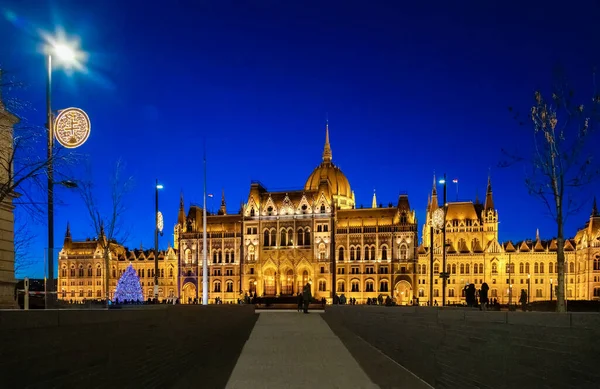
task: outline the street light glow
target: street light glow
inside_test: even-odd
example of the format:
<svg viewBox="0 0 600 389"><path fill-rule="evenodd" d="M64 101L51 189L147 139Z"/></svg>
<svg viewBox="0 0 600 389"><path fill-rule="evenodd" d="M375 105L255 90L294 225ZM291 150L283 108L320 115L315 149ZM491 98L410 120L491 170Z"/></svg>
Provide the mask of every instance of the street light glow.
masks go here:
<svg viewBox="0 0 600 389"><path fill-rule="evenodd" d="M57 29L56 34L51 34L44 32L41 34L44 41L44 45L43 48L44 54L54 57L56 60L57 64L68 70L75 69L79 71L85 71L84 63L86 60L88 55L80 49L80 43L79 39L68 39L65 33L62 29Z"/></svg>
<svg viewBox="0 0 600 389"><path fill-rule="evenodd" d="M157 184L156 187L156 189L163 189L164 188L162 184Z"/></svg>
<svg viewBox="0 0 600 389"><path fill-rule="evenodd" d="M54 48L54 54L58 56L62 61L68 62L70 63L76 60L76 54L75 52L72 48L65 44L57 44Z"/></svg>
<svg viewBox="0 0 600 389"><path fill-rule="evenodd" d="M441 179L437 182L440 184L445 184L445 180L443 179Z"/></svg>

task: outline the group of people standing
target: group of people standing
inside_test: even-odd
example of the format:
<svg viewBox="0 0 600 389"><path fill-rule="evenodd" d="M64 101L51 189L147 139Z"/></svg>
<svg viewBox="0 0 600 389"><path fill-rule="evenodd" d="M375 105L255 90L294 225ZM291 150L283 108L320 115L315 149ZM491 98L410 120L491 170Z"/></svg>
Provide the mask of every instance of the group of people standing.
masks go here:
<svg viewBox="0 0 600 389"><path fill-rule="evenodd" d="M302 293L298 293L297 297L298 305L298 312L302 311L303 313L307 314L308 312L309 304L311 303L312 299L311 287L310 283L307 283L303 288Z"/></svg>
<svg viewBox="0 0 600 389"><path fill-rule="evenodd" d="M479 299L479 306L481 310L486 310L489 303L488 293L489 287L487 283L483 283L480 289L476 291L475 285L471 283L464 288L465 292L465 298L467 306L472 307L476 307Z"/></svg>

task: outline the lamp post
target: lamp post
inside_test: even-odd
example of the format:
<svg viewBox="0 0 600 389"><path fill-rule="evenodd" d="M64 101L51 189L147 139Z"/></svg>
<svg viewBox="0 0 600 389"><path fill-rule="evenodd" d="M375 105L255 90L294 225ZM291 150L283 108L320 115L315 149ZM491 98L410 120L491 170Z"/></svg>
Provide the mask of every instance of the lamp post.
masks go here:
<svg viewBox="0 0 600 389"><path fill-rule="evenodd" d="M443 179L439 180L439 183L443 185L443 212L444 210L443 226L441 227L442 233L442 256L443 270L444 272L442 276L443 283L442 284L442 293L443 291L442 300L442 306L446 306L446 290L447 280L449 276L449 272L446 271L447 262L446 257L446 224L447 202L447 193L446 174L444 173Z"/></svg>
<svg viewBox="0 0 600 389"><path fill-rule="evenodd" d="M553 280L551 277L550 282L550 301L554 300L553 299Z"/></svg>
<svg viewBox="0 0 600 389"><path fill-rule="evenodd" d="M48 43L46 57L47 78L46 79L46 99L47 141L47 182L48 210L47 214L48 220L48 244L46 294L46 308L52 307L50 302L54 299L55 286L54 277L54 197L53 193L54 185L53 156L54 138L52 104L51 105L52 83L53 55L68 67L76 65L79 56L76 50L73 46L66 43L60 42L56 39L47 39ZM54 297L48 299L48 294Z"/></svg>
<svg viewBox="0 0 600 389"><path fill-rule="evenodd" d="M508 266L509 284L509 302L508 300L509 310L512 303L512 287L511 276L512 272L511 261L511 254L509 253L508 255L509 259Z"/></svg>
<svg viewBox="0 0 600 389"><path fill-rule="evenodd" d="M527 305L529 305L530 298L531 294L531 274L527 273Z"/></svg>
<svg viewBox="0 0 600 389"><path fill-rule="evenodd" d="M155 272L154 281L154 293L155 303L158 303L158 281L159 273L158 265L159 235L159 229L162 230L162 226L159 226L159 190L163 189L163 185L158 183L158 179L157 178L155 189L155 253L154 268Z"/></svg>

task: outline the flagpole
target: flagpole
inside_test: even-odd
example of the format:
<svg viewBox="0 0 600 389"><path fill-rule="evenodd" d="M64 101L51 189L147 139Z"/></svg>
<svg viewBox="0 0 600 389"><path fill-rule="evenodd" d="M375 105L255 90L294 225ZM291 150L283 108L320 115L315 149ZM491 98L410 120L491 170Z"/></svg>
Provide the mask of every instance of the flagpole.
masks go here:
<svg viewBox="0 0 600 389"><path fill-rule="evenodd" d="M203 287L202 294L202 305L208 305L208 275L207 252L207 221L206 198L206 150L204 144L204 155L203 159L204 171L203 199L203 264L203 272L202 283Z"/></svg>

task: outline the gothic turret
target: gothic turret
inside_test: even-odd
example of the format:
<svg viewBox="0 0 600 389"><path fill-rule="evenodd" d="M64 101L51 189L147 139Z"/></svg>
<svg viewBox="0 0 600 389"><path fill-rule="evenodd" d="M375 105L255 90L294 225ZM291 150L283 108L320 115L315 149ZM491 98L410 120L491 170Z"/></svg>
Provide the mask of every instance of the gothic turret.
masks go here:
<svg viewBox="0 0 600 389"><path fill-rule="evenodd" d="M431 200L429 210L431 214L434 211L438 208L439 208L437 196L436 182L435 173L433 177L433 182Z"/></svg>
<svg viewBox="0 0 600 389"><path fill-rule="evenodd" d="M178 215L178 219L177 223L184 228L186 223L185 222L186 219L185 212L184 200L183 193L181 193L180 198L180 202Z"/></svg>
<svg viewBox="0 0 600 389"><path fill-rule="evenodd" d="M328 120L326 126L326 136L323 154L323 162L328 163L332 162L332 152L330 144L329 139Z"/></svg>
<svg viewBox="0 0 600 389"><path fill-rule="evenodd" d="M376 191L374 190L372 201L372 208L377 208Z"/></svg>
<svg viewBox="0 0 600 389"><path fill-rule="evenodd" d="M597 204L596 199L596 198L594 195L592 210L591 217L599 217L600 215L598 212Z"/></svg>
<svg viewBox="0 0 600 389"><path fill-rule="evenodd" d="M72 242L72 238L70 230L70 223L68 222L67 224L64 241L64 247L68 249L71 247Z"/></svg>
<svg viewBox="0 0 600 389"><path fill-rule="evenodd" d="M484 208L486 211L495 209L494 204L492 191L491 180L491 176L488 176L488 181L486 193L486 197L485 204Z"/></svg>
<svg viewBox="0 0 600 389"><path fill-rule="evenodd" d="M218 215L226 215L226 204L224 190L223 188L222 193L221 202L220 207L218 213Z"/></svg>

